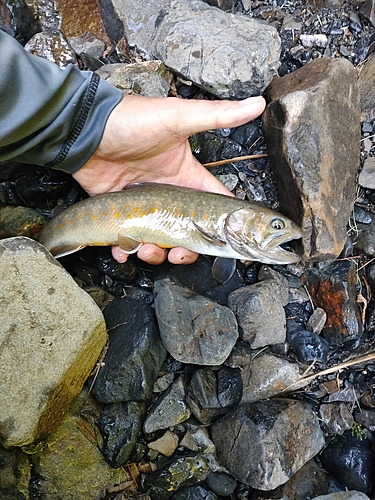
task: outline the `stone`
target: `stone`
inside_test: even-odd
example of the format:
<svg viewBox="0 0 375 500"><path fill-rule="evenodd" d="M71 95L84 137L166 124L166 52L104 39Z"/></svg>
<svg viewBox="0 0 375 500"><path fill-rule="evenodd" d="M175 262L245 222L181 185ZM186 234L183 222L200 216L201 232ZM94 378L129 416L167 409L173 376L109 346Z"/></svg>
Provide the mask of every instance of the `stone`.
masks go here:
<svg viewBox="0 0 375 500"><path fill-rule="evenodd" d="M130 46L135 46L149 58L159 59L174 72L219 97L226 98L241 98L260 94L269 84L279 65L280 40L274 28L244 16L232 15L210 6L201 1L161 0L146 1L124 0L114 0L113 4L118 16L124 24L124 32Z"/></svg>
<svg viewBox="0 0 375 500"><path fill-rule="evenodd" d="M309 330L314 333L319 335L324 327L327 317L326 313L322 308L318 307L316 308L315 308L306 325L306 329Z"/></svg>
<svg viewBox="0 0 375 500"><path fill-rule="evenodd" d="M147 443L147 445L150 449L158 452L165 456L169 457L173 454L176 449L178 445L179 440L177 435L170 431L166 431L160 438L155 441Z"/></svg>
<svg viewBox="0 0 375 500"><path fill-rule="evenodd" d="M356 267L355 263L348 261L340 261L327 266L320 270L315 267L310 269L306 274L306 284L313 302L317 306L322 308L326 312L327 318L322 334L331 345L335 345L352 340L356 340L361 337L363 330L363 326L359 306L357 302L356 275Z"/></svg>
<svg viewBox="0 0 375 500"><path fill-rule="evenodd" d="M307 462L315 456L324 446L325 442L317 417L308 404L290 399L275 399L267 401L238 406L212 425L212 438L215 445L220 463L238 480L254 488L264 491L269 491L283 484Z"/></svg>
<svg viewBox="0 0 375 500"><path fill-rule="evenodd" d="M295 390L302 385L294 385L296 381L300 378L300 371L297 363L293 363L282 357L272 354L264 353L255 356L251 363L251 367L245 367L242 372L243 382L243 390L242 403L254 402L273 397L282 394L284 390L291 386Z"/></svg>
<svg viewBox="0 0 375 500"><path fill-rule="evenodd" d="M330 346L330 344L326 339L296 324L295 328L288 330L287 341L301 363L305 364L318 363L326 364Z"/></svg>
<svg viewBox="0 0 375 500"><path fill-rule="evenodd" d="M328 481L325 473L322 468L318 466L318 465L313 458L305 464L280 488L282 492L281 498L287 500L302 500L315 499L317 495L322 495L328 493L329 489Z"/></svg>
<svg viewBox="0 0 375 500"><path fill-rule="evenodd" d="M246 342L251 344L252 349L254 349L271 344L281 343L285 341L286 335L286 320L284 307L288 302L288 280L277 272L278 278L271 277L254 284L243 287L230 293L228 301L229 306L235 314L239 326L240 338Z"/></svg>
<svg viewBox="0 0 375 500"><path fill-rule="evenodd" d="M36 33L40 30L33 11L33 8L28 6L25 0L0 0L0 29L14 37L23 45Z"/></svg>
<svg viewBox="0 0 375 500"><path fill-rule="evenodd" d="M210 472L209 466L202 455L197 455L190 457L180 457L167 463L149 474L146 474L143 486L144 491L152 491L151 495L153 500L168 500L173 494L177 490L184 486L188 486L205 480Z"/></svg>
<svg viewBox="0 0 375 500"><path fill-rule="evenodd" d="M359 166L360 140L360 116L359 91L353 65L345 59L319 58L290 74L273 80L267 91L267 97L270 102L263 115L263 130L268 143L270 161L274 170L279 194L281 212L290 217L302 228L304 234L302 240L304 260L311 261L334 260L341 252L347 239L346 226L355 200L356 177Z"/></svg>
<svg viewBox="0 0 375 500"><path fill-rule="evenodd" d="M375 76L375 58L373 55L367 60L365 60L360 70L358 80L358 84L360 91L361 118L361 122L368 120L373 120L375 117L375 96L374 89L372 83ZM372 3L372 0L369 1Z"/></svg>
<svg viewBox="0 0 375 500"><path fill-rule="evenodd" d="M359 174L358 179L358 184L363 187L369 189L375 189L375 157L368 157L364 159L363 168Z"/></svg>
<svg viewBox="0 0 375 500"><path fill-rule="evenodd" d="M47 439L42 450L30 450L30 459L33 465L33 470L37 477L44 479L34 482L33 493L36 498L41 498L59 500L65 500L69 498L76 500L84 500L98 498L103 498L102 493L109 487L131 479L130 475L122 467L115 469L109 466L104 460L100 452L92 429L88 430L77 415L87 406L87 392L83 392L74 402L69 412L59 426Z"/></svg>
<svg viewBox="0 0 375 500"><path fill-rule="evenodd" d="M215 302L188 289L166 278L157 280L154 285L155 307L161 338L165 347L175 359L182 362L203 365L219 365L224 362L230 353L238 337L237 323L233 312L228 308L220 305Z"/></svg>
<svg viewBox="0 0 375 500"><path fill-rule="evenodd" d="M36 34L29 40L25 46L25 49L29 52L56 64L61 68L64 68L70 64L76 64L77 62L76 56L73 50L70 46L62 33L59 30L55 29L42 32Z"/></svg>
<svg viewBox="0 0 375 500"><path fill-rule="evenodd" d="M98 59L102 57L105 49L105 43L90 32L86 32L78 36L73 36L68 38L69 43L72 48L79 57L83 53Z"/></svg>
<svg viewBox="0 0 375 500"><path fill-rule="evenodd" d="M107 340L106 329L102 313L87 293L80 289L69 274L39 243L24 237L16 237L0 241L0 304L2 323L0 334L0 433L4 447L23 446L49 434L61 420L73 399L80 391Z"/></svg>
<svg viewBox="0 0 375 500"><path fill-rule="evenodd" d="M133 401L126 403L115 403L105 406L96 422L103 439L101 450L107 463L113 468L117 468L127 464L136 444L138 436L142 428L142 424L145 414L145 410L144 403L140 403Z"/></svg>
<svg viewBox="0 0 375 500"><path fill-rule="evenodd" d="M41 232L49 220L34 209L22 206L6 206L8 205L0 207L0 239L17 236L26 236L35 239Z"/></svg>
<svg viewBox="0 0 375 500"><path fill-rule="evenodd" d="M142 301L125 297L118 297L111 301L103 311L109 334L109 345L101 367L97 375L91 392L99 402L108 403L134 401L145 401L151 396L156 379L166 355L165 349L161 342L153 308Z"/></svg>
<svg viewBox="0 0 375 500"><path fill-rule="evenodd" d="M337 434L341 435L347 430L351 429L354 421L353 416L350 412L345 403L329 403L321 405L319 411L322 421L325 425L327 433L332 434Z"/></svg>
<svg viewBox="0 0 375 500"><path fill-rule="evenodd" d="M133 94L151 97L167 97L170 89L170 84L173 76L171 72L167 70L163 63L159 61L148 61L132 64L109 64L105 65L96 71L100 77L112 85L122 90L126 94Z"/></svg>
<svg viewBox="0 0 375 500"><path fill-rule="evenodd" d="M145 433L151 433L157 430L172 427L181 423L188 419L191 413L185 401L185 393L183 377L179 377L171 386L170 388L159 397L149 410L147 416L144 421L143 428Z"/></svg>
<svg viewBox="0 0 375 500"><path fill-rule="evenodd" d="M237 485L237 481L233 477L228 474L221 472L213 472L209 474L206 480L207 485L209 486L212 491L219 495L224 497L231 496L235 489Z"/></svg>

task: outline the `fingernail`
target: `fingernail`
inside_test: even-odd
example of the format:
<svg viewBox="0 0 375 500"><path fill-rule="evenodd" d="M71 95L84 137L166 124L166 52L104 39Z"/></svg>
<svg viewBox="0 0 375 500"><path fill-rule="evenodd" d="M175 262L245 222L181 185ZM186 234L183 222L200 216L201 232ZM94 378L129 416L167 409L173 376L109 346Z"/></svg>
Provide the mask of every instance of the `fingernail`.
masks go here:
<svg viewBox="0 0 375 500"><path fill-rule="evenodd" d="M239 102L241 105L246 106L252 105L256 104L260 102L264 102L264 98L261 96L253 96L255 97L250 97L240 101Z"/></svg>

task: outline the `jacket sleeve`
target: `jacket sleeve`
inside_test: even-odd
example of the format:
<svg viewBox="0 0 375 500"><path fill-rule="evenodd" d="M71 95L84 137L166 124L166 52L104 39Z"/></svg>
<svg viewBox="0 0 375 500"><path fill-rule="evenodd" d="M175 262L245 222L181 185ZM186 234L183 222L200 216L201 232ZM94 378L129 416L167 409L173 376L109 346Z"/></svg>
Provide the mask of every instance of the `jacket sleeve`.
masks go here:
<svg viewBox="0 0 375 500"><path fill-rule="evenodd" d="M90 72L81 72L72 65L63 70L53 63L28 53L15 39L0 30L0 161L14 160L61 170L71 173L82 167L91 156L100 142L108 116L122 98L122 92L99 78L97 74Z"/></svg>

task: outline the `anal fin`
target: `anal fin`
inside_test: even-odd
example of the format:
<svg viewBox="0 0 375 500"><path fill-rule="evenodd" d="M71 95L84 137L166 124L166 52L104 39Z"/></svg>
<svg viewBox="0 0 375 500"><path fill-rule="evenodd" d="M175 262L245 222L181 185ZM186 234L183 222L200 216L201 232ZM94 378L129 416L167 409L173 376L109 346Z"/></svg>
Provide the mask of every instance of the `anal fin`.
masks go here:
<svg viewBox="0 0 375 500"><path fill-rule="evenodd" d="M86 247L88 245L78 244L80 245L74 244L76 245L66 245L53 247L49 250L53 257L58 258L63 257L67 255L69 255Z"/></svg>

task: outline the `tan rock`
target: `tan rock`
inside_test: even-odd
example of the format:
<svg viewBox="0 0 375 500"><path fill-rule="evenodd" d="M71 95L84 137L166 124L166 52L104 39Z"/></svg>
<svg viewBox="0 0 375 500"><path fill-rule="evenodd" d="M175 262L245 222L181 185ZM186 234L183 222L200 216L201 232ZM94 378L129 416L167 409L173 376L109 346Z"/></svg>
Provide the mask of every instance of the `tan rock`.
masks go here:
<svg viewBox="0 0 375 500"><path fill-rule="evenodd" d="M39 243L24 237L16 237L0 241L0 314L1 320L0 337L0 437L5 447L26 445L50 433L60 421L73 399L80 391L107 340L106 329L102 313L86 292L80 289L69 274L62 267Z"/></svg>
<svg viewBox="0 0 375 500"><path fill-rule="evenodd" d="M168 457L172 455L176 449L178 445L179 440L177 435L170 431L166 431L163 436L156 440L152 442L148 443L148 447L152 450L156 451Z"/></svg>

